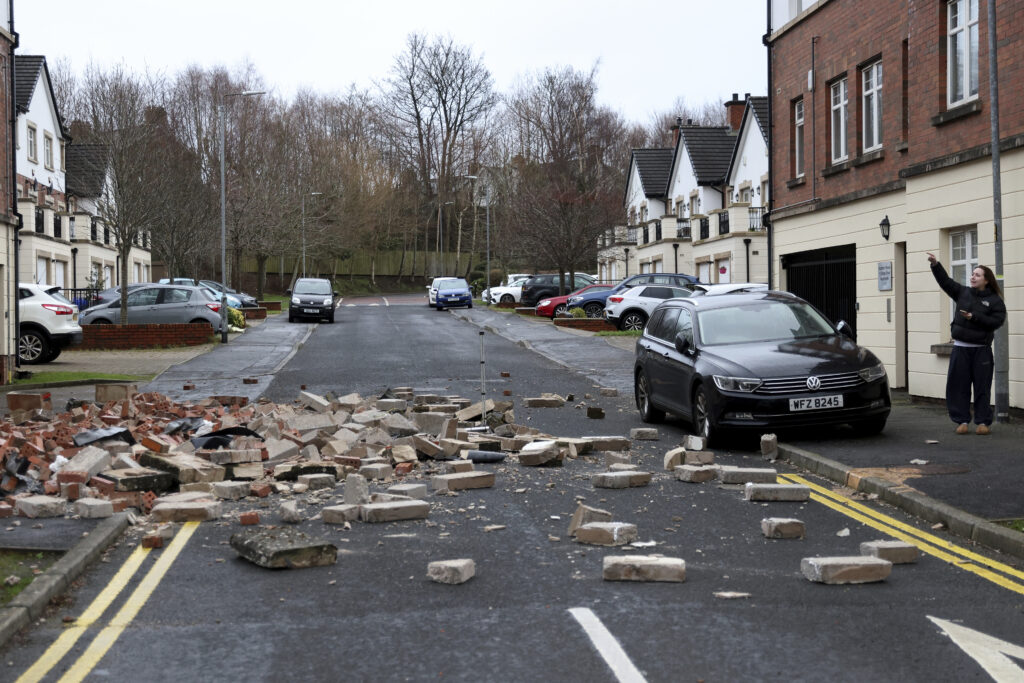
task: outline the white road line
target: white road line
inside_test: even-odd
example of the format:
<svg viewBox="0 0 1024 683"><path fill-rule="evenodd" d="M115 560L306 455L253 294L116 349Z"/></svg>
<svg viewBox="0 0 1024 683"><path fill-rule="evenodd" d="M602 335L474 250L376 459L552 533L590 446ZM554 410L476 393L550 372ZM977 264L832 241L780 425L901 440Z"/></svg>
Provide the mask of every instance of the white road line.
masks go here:
<svg viewBox="0 0 1024 683"><path fill-rule="evenodd" d="M618 680L624 683L635 683L646 682L645 678L631 661L617 640L589 608L573 608L568 610L577 621L591 640L597 650Z"/></svg>
<svg viewBox="0 0 1024 683"><path fill-rule="evenodd" d="M391 305L386 297L382 297L384 304L387 307Z"/></svg>
<svg viewBox="0 0 1024 683"><path fill-rule="evenodd" d="M983 670L999 683L1019 683L1024 681L1024 670L1013 662L1011 658L1024 659L1024 647L1004 641L975 630L932 616L926 617L940 628L950 639L981 666Z"/></svg>

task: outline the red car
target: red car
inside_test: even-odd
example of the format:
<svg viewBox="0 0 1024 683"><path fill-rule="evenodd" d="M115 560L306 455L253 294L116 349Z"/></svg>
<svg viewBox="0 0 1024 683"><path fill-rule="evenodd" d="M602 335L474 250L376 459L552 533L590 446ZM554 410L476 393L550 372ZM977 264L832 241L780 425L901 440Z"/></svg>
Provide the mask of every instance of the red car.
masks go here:
<svg viewBox="0 0 1024 683"><path fill-rule="evenodd" d="M566 295L547 298L543 299L536 304L536 315L544 317L554 318L558 314L566 312L566 301L571 296L579 295L584 292L610 290L614 285L612 284L591 284Z"/></svg>

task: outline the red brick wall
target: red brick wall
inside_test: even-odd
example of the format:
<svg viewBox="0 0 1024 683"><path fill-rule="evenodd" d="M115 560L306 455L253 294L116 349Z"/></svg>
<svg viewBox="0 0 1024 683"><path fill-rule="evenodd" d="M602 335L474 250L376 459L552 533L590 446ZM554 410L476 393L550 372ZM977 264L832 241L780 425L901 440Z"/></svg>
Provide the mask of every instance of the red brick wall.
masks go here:
<svg viewBox="0 0 1024 683"><path fill-rule="evenodd" d="M182 324L92 325L83 325L83 341L81 345L73 348L85 350L103 349L158 348L162 347L202 345L210 341L214 331L210 325L201 323Z"/></svg>

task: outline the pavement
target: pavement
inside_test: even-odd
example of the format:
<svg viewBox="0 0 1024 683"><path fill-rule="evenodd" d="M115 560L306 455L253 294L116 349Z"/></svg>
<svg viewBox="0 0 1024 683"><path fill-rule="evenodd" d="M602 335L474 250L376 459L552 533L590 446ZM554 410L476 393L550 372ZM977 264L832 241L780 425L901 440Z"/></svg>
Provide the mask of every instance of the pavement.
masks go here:
<svg viewBox="0 0 1024 683"><path fill-rule="evenodd" d="M1010 423L994 425L990 435L956 435L943 404L911 398L905 392L893 391L893 409L883 434L863 437L846 428L779 433L779 456L792 464L871 497L876 497L978 544L1024 560L1024 535L995 522L1024 518L1024 496L1019 494L1024 472L1024 421L1015 410ZM139 387L140 391L157 391L179 401L198 400L212 394L258 398L313 331L313 325L289 325L272 317L232 338L227 345L145 351L67 351L46 369L159 376ZM449 313L492 334L497 334L629 396L632 392L631 369L635 337L600 337L590 332L555 327L548 320L480 306ZM47 525L24 525L17 546L67 551L60 561L34 580L11 604L0 609L0 644L41 613L52 598L62 593L126 528L129 520L122 514L108 520L47 520ZM51 393L56 410L70 398L92 398L96 382L86 381L69 386L17 386L17 390ZM12 546L0 535L0 549Z"/></svg>

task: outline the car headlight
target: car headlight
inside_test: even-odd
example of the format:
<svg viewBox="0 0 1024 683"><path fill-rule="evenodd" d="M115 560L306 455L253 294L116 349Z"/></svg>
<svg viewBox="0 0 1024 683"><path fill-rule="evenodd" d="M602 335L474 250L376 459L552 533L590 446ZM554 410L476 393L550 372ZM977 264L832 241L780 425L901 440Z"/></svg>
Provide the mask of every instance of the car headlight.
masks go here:
<svg viewBox="0 0 1024 683"><path fill-rule="evenodd" d="M877 365L860 370L858 374L865 382L870 382L878 380L886 376L884 364L878 363Z"/></svg>
<svg viewBox="0 0 1024 683"><path fill-rule="evenodd" d="M713 380L719 389L725 391L736 391L748 393L755 391L762 383L762 380L755 378L747 378L713 375Z"/></svg>
<svg viewBox="0 0 1024 683"><path fill-rule="evenodd" d="M332 302L332 297L325 297L323 301L323 305L330 305L334 302Z"/></svg>
<svg viewBox="0 0 1024 683"><path fill-rule="evenodd" d="M298 296L293 296L291 300L291 303L295 305L299 305L301 302Z"/></svg>
<svg viewBox="0 0 1024 683"><path fill-rule="evenodd" d="M542 307L550 305L551 301L547 299L543 300L538 303L538 307Z"/></svg>

